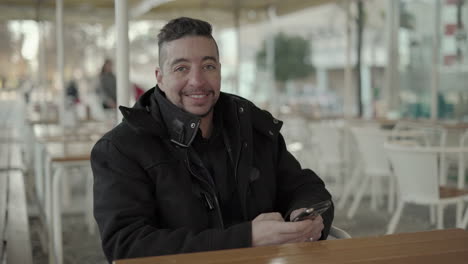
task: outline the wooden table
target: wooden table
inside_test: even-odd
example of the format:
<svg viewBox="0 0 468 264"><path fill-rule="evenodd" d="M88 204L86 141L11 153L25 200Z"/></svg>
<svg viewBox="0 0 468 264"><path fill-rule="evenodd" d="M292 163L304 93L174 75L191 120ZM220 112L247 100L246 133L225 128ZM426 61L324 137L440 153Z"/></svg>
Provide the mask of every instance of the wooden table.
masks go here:
<svg viewBox="0 0 468 264"><path fill-rule="evenodd" d="M115 264L150 264L182 263L201 264L218 263L231 264L235 263L244 264L283 264L338 263L376 263L381 264L408 263L415 264L422 263L426 264L437 263L468 263L468 232L461 229L448 229L413 233L405 233L374 237L357 238L292 244L274 246L251 248L216 251L142 258L114 261Z"/></svg>
<svg viewBox="0 0 468 264"><path fill-rule="evenodd" d="M88 168L88 178L87 185L89 185L91 177L90 162L90 151L95 142L88 142L48 142L45 146L48 158L45 171L45 208L49 234L49 252L53 252L53 257L48 258L50 263L59 264L63 264L62 218L61 220L62 211L61 203L64 198L61 195L61 181L67 168L72 167L79 167ZM86 214L86 221L90 230L94 228L94 222L92 214L88 207ZM87 186L88 192L93 186ZM92 198L89 194L86 198ZM91 200L87 202L91 205Z"/></svg>
<svg viewBox="0 0 468 264"><path fill-rule="evenodd" d="M61 183L64 179L65 172L68 168L75 167L85 168L88 171L83 175L87 177L87 185L91 184L90 157L90 152L96 140L86 134L66 135L60 135L60 128L58 131L35 139L35 172L36 190L38 194L38 203L44 209L45 215L45 223L47 235L49 242L48 246L51 257L49 259L50 263L59 264L63 263L62 219L61 218L62 212L61 203L67 204L70 199L70 194L67 188L62 188ZM94 228L94 222L91 211L88 205L86 212L86 220L90 233ZM86 196L87 205L92 203L91 191ZM87 191L91 190L93 186L87 186Z"/></svg>

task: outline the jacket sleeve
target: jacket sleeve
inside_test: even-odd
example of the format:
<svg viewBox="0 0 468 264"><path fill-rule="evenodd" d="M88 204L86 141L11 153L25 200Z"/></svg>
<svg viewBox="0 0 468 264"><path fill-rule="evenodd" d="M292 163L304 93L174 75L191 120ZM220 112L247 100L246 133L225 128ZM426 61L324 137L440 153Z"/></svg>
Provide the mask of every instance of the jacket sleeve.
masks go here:
<svg viewBox="0 0 468 264"><path fill-rule="evenodd" d="M236 225L224 230L220 229L192 230L186 227L182 227L175 229L166 229L158 228L157 204L155 197L155 187L153 182L146 174L145 170L135 161L125 155L109 139L101 139L94 147L91 154L91 163L94 176L94 215L97 222L101 236L103 250L109 262L118 259L202 251L246 247L251 246L251 222L247 222Z"/></svg>
<svg viewBox="0 0 468 264"><path fill-rule="evenodd" d="M296 159L287 149L283 136L279 132L278 137L278 154L277 158L278 183L278 198L281 213L288 219L291 212L296 209L302 208L306 208L318 202L326 200L332 200L331 195L326 189L324 183L316 173L309 169L303 169ZM328 235L334 216L334 207L332 202L331 207L325 212L322 215L324 223L324 228L321 239L326 239Z"/></svg>

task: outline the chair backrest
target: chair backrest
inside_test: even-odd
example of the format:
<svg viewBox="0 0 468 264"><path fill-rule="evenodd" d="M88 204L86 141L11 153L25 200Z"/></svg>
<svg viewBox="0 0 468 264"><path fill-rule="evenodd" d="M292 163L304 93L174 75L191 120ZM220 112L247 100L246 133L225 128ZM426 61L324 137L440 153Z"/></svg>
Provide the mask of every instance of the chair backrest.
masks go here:
<svg viewBox="0 0 468 264"><path fill-rule="evenodd" d="M394 173L397 179L399 191L402 199L406 201L410 201L422 204L430 203L439 200L439 184L438 175L439 171L438 164L438 152L433 148L414 146L407 146L391 142L387 142L384 146Z"/></svg>
<svg viewBox="0 0 468 264"><path fill-rule="evenodd" d="M459 157L458 163L459 161L458 168L458 178L457 187L461 189L465 188L466 182L465 184L466 174L466 167L468 155L468 153L460 152L459 155L458 159ZM468 128L461 136L459 146L460 148L464 148L468 147Z"/></svg>
<svg viewBox="0 0 468 264"><path fill-rule="evenodd" d="M390 173L389 165L387 157L384 148L384 144L387 140L390 133L376 127L351 127L350 130L356 141L357 147L361 155L364 166L364 171L378 175L389 175Z"/></svg>
<svg viewBox="0 0 468 264"><path fill-rule="evenodd" d="M331 238L334 239L342 239L351 238L351 236L345 231L344 230L332 225L330 229L329 236L333 237Z"/></svg>
<svg viewBox="0 0 468 264"><path fill-rule="evenodd" d="M460 147L467 147L468 145L468 128L462 135L460 138Z"/></svg>
<svg viewBox="0 0 468 264"><path fill-rule="evenodd" d="M405 121L399 121L392 130L391 139L393 141L402 139L407 141L407 139L412 140L416 142L422 146L445 147L447 139L447 130L442 126L434 124L428 123L415 122Z"/></svg>
<svg viewBox="0 0 468 264"><path fill-rule="evenodd" d="M311 125L313 135L313 139L320 152L320 158L324 160L337 161L343 158L343 152L342 148L343 144L343 125L340 123L320 123Z"/></svg>

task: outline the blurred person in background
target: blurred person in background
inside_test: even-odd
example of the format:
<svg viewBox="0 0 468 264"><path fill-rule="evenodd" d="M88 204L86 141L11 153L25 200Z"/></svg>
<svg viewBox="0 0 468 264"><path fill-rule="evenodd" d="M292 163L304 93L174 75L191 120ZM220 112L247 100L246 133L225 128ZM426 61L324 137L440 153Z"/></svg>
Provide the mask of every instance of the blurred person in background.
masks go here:
<svg viewBox="0 0 468 264"><path fill-rule="evenodd" d="M72 79L72 80L69 81L66 88L66 95L70 102L74 104L80 103L80 99L78 87L76 81Z"/></svg>
<svg viewBox="0 0 468 264"><path fill-rule="evenodd" d="M99 82L98 93L101 98L103 107L106 109L116 108L117 103L116 102L116 78L113 72L113 65L112 60L106 59L101 69L99 77Z"/></svg>
<svg viewBox="0 0 468 264"><path fill-rule="evenodd" d="M159 66L155 71L157 85L143 94L132 108L120 106L123 117L123 121L99 140L92 150L91 163L94 176L94 213L100 232L104 252L109 262L118 259L201 251L214 250L321 240L327 238L334 214L333 205L321 215L296 222L290 221L312 204L332 199L323 182L311 169L304 169L287 149L285 141L280 132L282 122L244 98L221 92L221 67L218 48L209 23L200 20L182 17L171 21L162 28L158 36L159 52Z"/></svg>
<svg viewBox="0 0 468 264"><path fill-rule="evenodd" d="M137 100L141 97L140 96L144 94L145 90L137 84L135 83L131 86L133 86L134 97L136 101Z"/></svg>

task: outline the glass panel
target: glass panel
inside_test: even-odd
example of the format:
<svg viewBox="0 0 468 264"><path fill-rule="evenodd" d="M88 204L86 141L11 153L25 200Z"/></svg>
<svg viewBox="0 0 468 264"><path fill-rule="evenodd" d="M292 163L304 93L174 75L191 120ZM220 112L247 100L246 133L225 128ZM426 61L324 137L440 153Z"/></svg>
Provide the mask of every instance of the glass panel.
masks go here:
<svg viewBox="0 0 468 264"><path fill-rule="evenodd" d="M441 14L441 50L440 85L438 105L438 115L440 119L450 119L462 121L468 121L468 44L466 34L468 14L468 9L466 1L456 0L442 1Z"/></svg>
<svg viewBox="0 0 468 264"><path fill-rule="evenodd" d="M400 58L400 62L399 66L400 72L400 113L402 117L411 118L430 118L431 94L431 80L433 56L434 31L435 15L434 17L435 1L428 0L424 1L423 0L417 1L405 0L400 2L399 54Z"/></svg>
<svg viewBox="0 0 468 264"><path fill-rule="evenodd" d="M399 51L400 59L400 109L402 117L417 118L429 118L431 114L431 102L432 98L431 87L433 80L433 48L436 38L440 43L440 48L437 55L439 62L438 70L440 79L437 97L438 110L437 115L438 119L468 121L468 62L467 58L468 48L466 33L468 12L466 1L456 0L421 0L417 1L403 0L400 7ZM441 17L437 30L435 25L436 15ZM440 8L435 7L439 1Z"/></svg>

